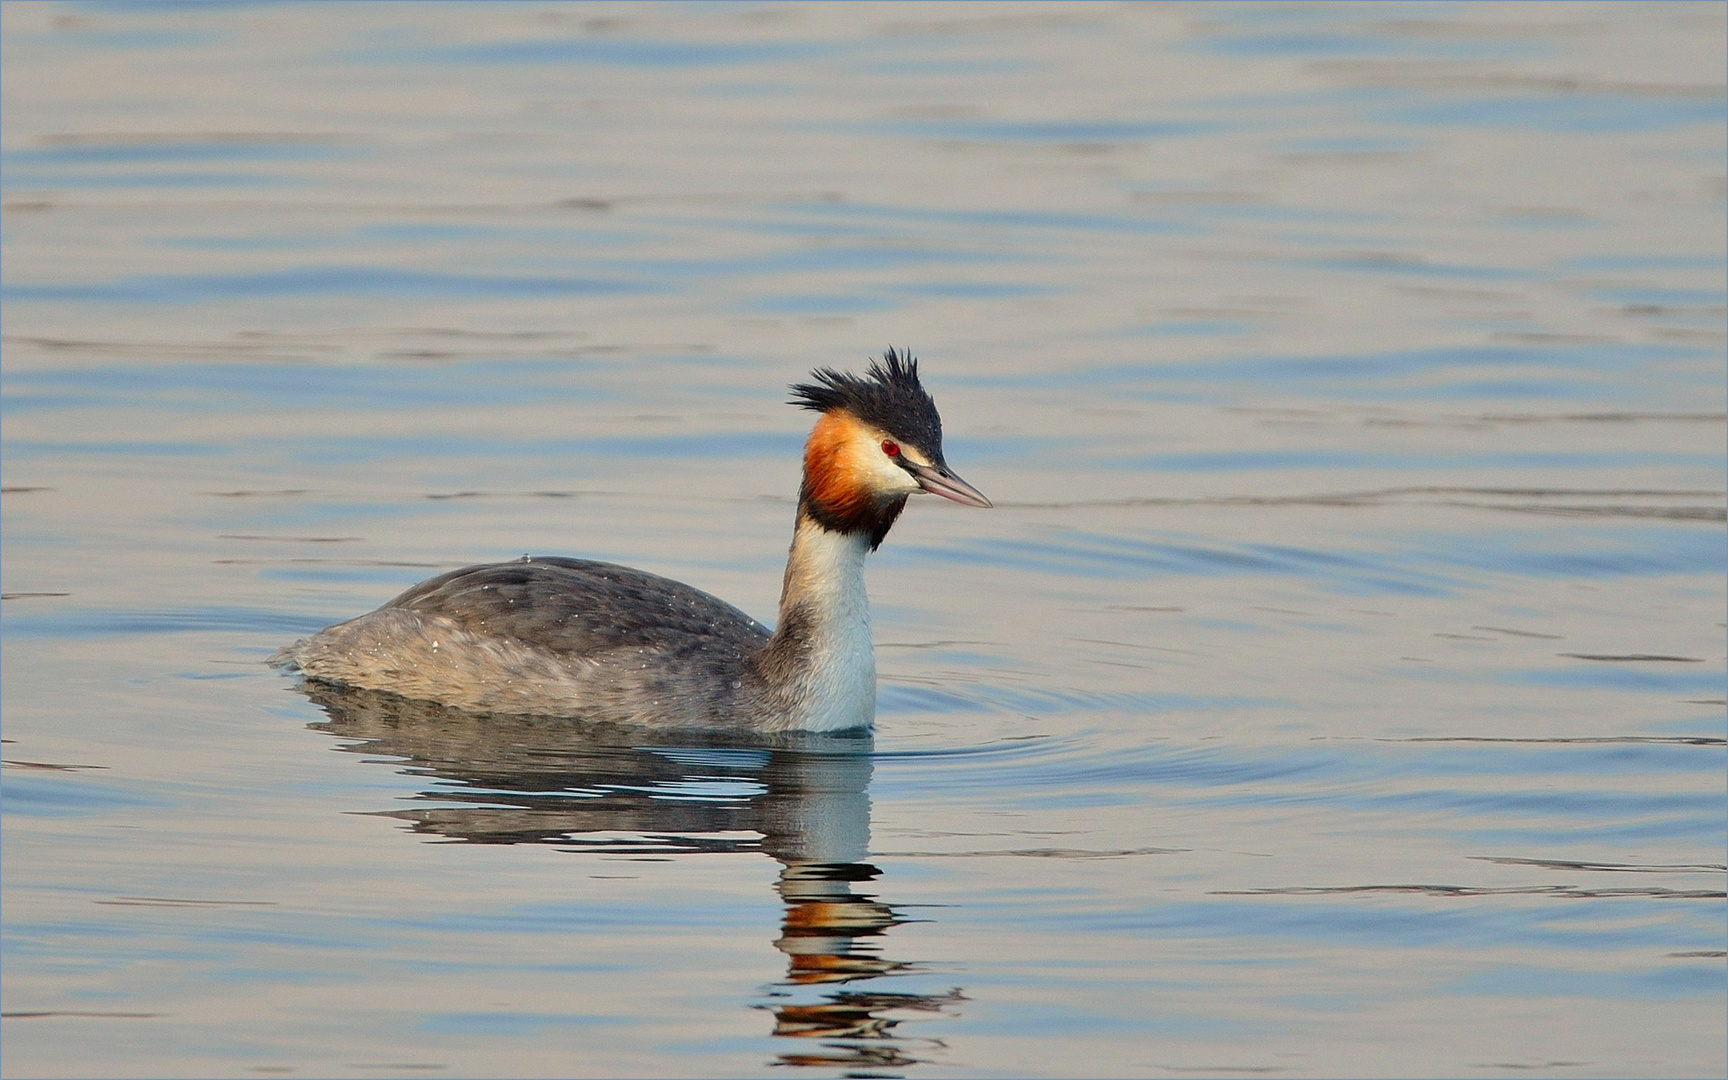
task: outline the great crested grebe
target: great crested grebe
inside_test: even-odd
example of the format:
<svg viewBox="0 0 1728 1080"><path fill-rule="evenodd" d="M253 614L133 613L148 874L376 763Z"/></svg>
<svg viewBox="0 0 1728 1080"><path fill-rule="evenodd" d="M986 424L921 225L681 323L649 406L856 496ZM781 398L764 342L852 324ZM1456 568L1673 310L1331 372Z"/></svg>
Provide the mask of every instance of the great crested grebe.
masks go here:
<svg viewBox="0 0 1728 1080"><path fill-rule="evenodd" d="M861 377L824 368L813 372L813 382L792 386L792 403L821 413L806 443L796 522L774 632L727 603L682 583L621 565L557 557L532 557L456 570L416 585L374 612L328 628L278 652L271 661L322 682L379 690L471 711L566 717L660 727L830 731L869 726L874 716L875 666L863 572L864 555L880 545L911 494L924 490L970 506L990 507L989 499L948 469L942 455L940 416L918 377L916 358L890 350Z"/></svg>

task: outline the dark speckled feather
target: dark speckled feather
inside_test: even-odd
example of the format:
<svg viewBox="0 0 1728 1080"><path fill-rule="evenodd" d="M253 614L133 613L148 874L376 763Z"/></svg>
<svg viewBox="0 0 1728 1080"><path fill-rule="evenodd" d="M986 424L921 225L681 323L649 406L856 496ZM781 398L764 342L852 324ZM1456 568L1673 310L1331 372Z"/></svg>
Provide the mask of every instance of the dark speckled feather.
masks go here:
<svg viewBox="0 0 1728 1080"><path fill-rule="evenodd" d="M415 586L373 612L333 627L286 650L276 658L320 679L481 711L522 714L552 714L657 727L729 726L742 714L792 718L791 702L762 676L783 650L770 650L771 631L731 605L683 583L612 563L538 557L453 571Z"/></svg>
<svg viewBox="0 0 1728 1080"><path fill-rule="evenodd" d="M554 654L580 657L615 648L662 647L669 640L744 653L762 648L771 632L737 608L682 582L616 564L556 557L532 557L515 562L467 567L420 583L384 605L385 609L401 608L425 615L457 617L477 627L492 621L508 626L508 632Z"/></svg>

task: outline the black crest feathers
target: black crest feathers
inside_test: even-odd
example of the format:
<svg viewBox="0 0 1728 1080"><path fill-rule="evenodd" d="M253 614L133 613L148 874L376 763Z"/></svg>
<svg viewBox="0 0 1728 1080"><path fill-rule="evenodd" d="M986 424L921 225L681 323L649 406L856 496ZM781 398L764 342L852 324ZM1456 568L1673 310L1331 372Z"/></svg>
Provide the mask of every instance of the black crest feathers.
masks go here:
<svg viewBox="0 0 1728 1080"><path fill-rule="evenodd" d="M826 367L812 371L813 382L793 385L791 404L823 413L840 409L936 457L941 453L941 422L934 401L921 385L915 357L890 347L879 361L871 361L864 377Z"/></svg>

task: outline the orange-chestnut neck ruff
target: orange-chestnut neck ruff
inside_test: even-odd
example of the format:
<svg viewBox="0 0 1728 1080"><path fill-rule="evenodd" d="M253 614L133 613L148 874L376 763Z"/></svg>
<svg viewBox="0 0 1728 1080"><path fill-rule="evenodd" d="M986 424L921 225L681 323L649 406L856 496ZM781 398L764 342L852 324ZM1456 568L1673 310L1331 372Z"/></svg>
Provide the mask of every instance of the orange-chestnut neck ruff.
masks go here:
<svg viewBox="0 0 1728 1080"><path fill-rule="evenodd" d="M879 546L904 508L906 492L884 492L872 483L873 470L866 455L882 455L879 436L847 411L839 410L824 413L815 425L805 447L803 483L800 494L800 513L833 532L868 534L872 551Z"/></svg>

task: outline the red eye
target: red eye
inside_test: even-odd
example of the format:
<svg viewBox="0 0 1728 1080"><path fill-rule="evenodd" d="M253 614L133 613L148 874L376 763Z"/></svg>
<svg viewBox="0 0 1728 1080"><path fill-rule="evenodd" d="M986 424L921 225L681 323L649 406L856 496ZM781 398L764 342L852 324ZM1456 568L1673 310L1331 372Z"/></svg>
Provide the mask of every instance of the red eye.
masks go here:
<svg viewBox="0 0 1728 1080"><path fill-rule="evenodd" d="M881 448L884 454L890 457L897 457L900 453L900 448L897 443L891 440L884 440L881 444Z"/></svg>

